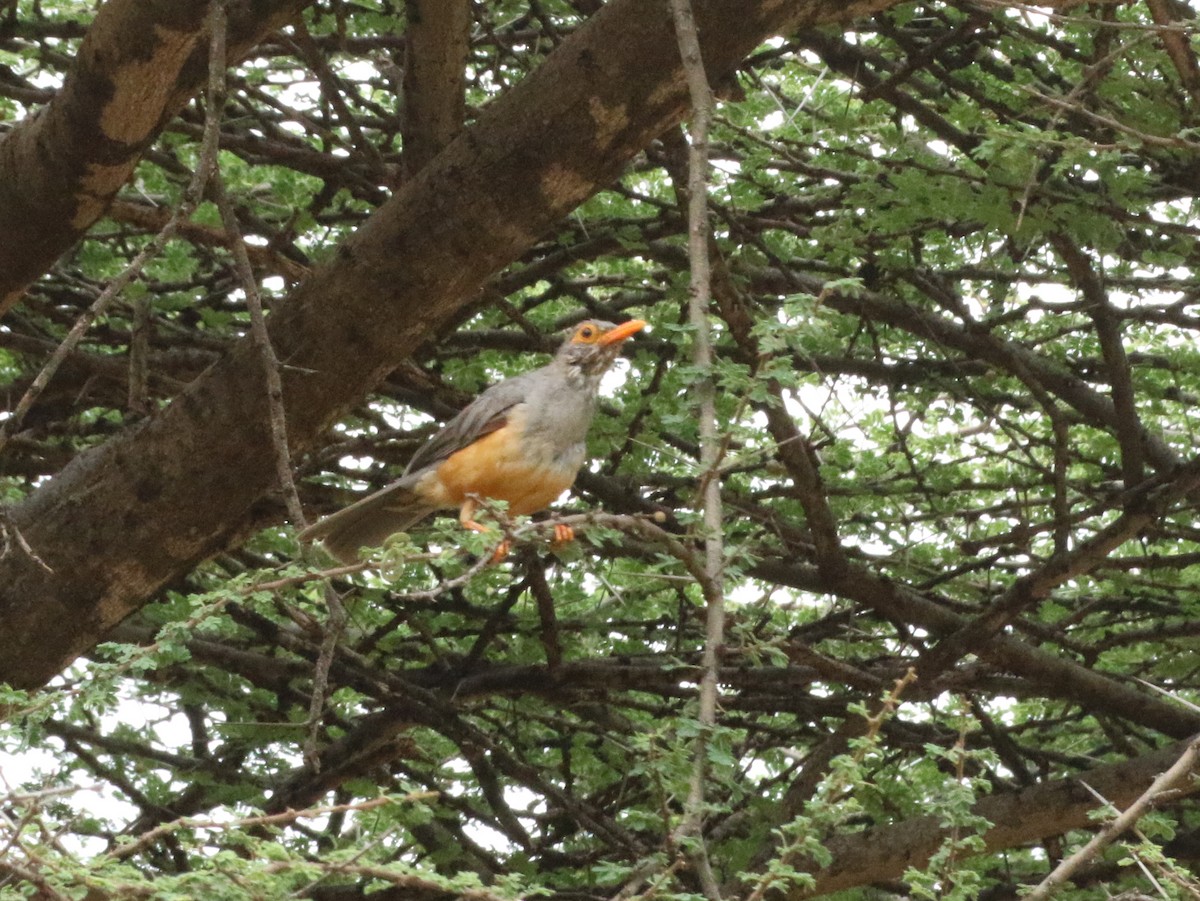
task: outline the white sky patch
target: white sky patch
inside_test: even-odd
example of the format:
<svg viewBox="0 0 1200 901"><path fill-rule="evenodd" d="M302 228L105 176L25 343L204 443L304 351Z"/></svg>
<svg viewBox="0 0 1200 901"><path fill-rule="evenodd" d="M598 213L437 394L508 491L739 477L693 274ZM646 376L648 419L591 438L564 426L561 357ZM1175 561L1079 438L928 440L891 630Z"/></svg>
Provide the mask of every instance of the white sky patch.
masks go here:
<svg viewBox="0 0 1200 901"><path fill-rule="evenodd" d="M433 417L412 408L389 404L376 406L375 410L387 424L391 428L398 430L411 430L433 421Z"/></svg>
<svg viewBox="0 0 1200 901"><path fill-rule="evenodd" d="M600 385L600 392L602 396L610 396L616 393L625 383L629 377L630 369L629 361L623 358L618 358L602 378Z"/></svg>
<svg viewBox="0 0 1200 901"><path fill-rule="evenodd" d="M759 118L758 123L760 128L766 131L770 131L780 128L789 120L782 110L775 110Z"/></svg>
<svg viewBox="0 0 1200 901"><path fill-rule="evenodd" d="M485 849L497 853L510 853L517 849L505 834L487 824L476 821L470 821L465 825L464 830L476 844Z"/></svg>
<svg viewBox="0 0 1200 901"><path fill-rule="evenodd" d="M339 458L339 465L345 469L352 471L367 472L376 464L375 458L347 455ZM364 491L367 486L366 482L362 484Z"/></svg>
<svg viewBox="0 0 1200 901"><path fill-rule="evenodd" d="M735 585L729 590L726 598L729 603L735 606L749 606L755 604L761 599L762 593L757 586L748 581L744 581L739 584Z"/></svg>
<svg viewBox="0 0 1200 901"><path fill-rule="evenodd" d="M1020 6L1022 7L1001 10L1001 14L1007 17L1021 20L1025 25L1038 30L1053 30L1054 17L1047 13L1029 6Z"/></svg>
<svg viewBox="0 0 1200 901"><path fill-rule="evenodd" d="M49 72L43 69L26 74L27 81L32 85L38 88L57 91L62 87L63 79L59 73ZM54 39L47 39L47 44L51 46L57 43Z"/></svg>
<svg viewBox="0 0 1200 901"><path fill-rule="evenodd" d="M730 175L739 175L742 170L741 164L735 160L718 158L711 160L711 167L718 172Z"/></svg>
<svg viewBox="0 0 1200 901"><path fill-rule="evenodd" d="M888 409L887 400L863 393L857 394L853 403L845 403L838 390L841 380L817 383L804 383L784 393L784 407L798 423L808 424L811 420L810 412L817 414L841 437L846 437L848 432L852 433L851 440L864 443L868 436L857 424L859 419L870 413L884 414Z"/></svg>
<svg viewBox="0 0 1200 901"><path fill-rule="evenodd" d="M366 60L340 61L335 67L339 74L356 83L364 83L380 76L379 70L374 64Z"/></svg>

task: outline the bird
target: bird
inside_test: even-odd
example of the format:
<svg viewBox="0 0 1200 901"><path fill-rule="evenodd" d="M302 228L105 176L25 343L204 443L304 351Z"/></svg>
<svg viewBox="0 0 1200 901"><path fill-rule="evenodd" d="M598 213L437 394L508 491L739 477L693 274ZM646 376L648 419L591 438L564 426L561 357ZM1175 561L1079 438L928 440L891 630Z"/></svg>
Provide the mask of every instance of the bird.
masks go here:
<svg viewBox="0 0 1200 901"><path fill-rule="evenodd" d="M298 538L305 543L319 541L331 555L348 564L360 561L360 548L379 546L389 535L407 530L438 510L457 509L462 527L483 533L490 529L474 520L480 504L489 499L506 501L509 515L526 515L542 510L572 485L586 458L586 437L596 409L600 380L618 356L623 342L647 326L644 320L634 319L618 324L589 318L570 329L550 364L497 383L483 391L417 450L399 480L303 529ZM555 529L555 541L569 541L573 535L567 526ZM508 547L502 544L495 555L501 560Z"/></svg>

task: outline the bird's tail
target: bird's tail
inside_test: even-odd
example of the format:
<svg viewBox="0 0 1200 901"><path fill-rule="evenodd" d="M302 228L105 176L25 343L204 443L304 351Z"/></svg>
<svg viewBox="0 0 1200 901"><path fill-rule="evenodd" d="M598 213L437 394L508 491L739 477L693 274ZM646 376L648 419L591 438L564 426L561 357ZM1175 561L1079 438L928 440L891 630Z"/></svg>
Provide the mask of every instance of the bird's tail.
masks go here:
<svg viewBox="0 0 1200 901"><path fill-rule="evenodd" d="M346 563L357 562L360 548L379 546L389 535L406 530L433 512L436 508L420 498L413 490L416 480L406 477L321 520L302 531L298 537L303 542L320 541L332 555Z"/></svg>

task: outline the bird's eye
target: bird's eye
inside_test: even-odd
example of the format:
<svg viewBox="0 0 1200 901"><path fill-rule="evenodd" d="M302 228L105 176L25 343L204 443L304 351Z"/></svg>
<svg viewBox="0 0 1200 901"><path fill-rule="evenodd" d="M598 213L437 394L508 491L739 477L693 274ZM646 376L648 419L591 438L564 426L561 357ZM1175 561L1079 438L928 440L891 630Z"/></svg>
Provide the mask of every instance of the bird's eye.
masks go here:
<svg viewBox="0 0 1200 901"><path fill-rule="evenodd" d="M577 333L577 337L582 340L587 341L591 340L595 335L595 329L589 325L585 325L578 329Z"/></svg>

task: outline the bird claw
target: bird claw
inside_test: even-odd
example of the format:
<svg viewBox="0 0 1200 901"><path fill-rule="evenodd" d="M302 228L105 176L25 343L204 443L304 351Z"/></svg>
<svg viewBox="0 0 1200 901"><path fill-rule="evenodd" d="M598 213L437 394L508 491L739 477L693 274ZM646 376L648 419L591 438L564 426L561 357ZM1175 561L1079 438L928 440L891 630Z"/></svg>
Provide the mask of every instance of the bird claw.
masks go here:
<svg viewBox="0 0 1200 901"><path fill-rule="evenodd" d="M489 561L493 565L500 563L507 557L511 547L511 542L507 537L497 545ZM461 521L462 527L468 530L481 533L488 533L494 531L491 527L479 523L472 519L466 519Z"/></svg>
<svg viewBox="0 0 1200 901"><path fill-rule="evenodd" d="M561 523L555 523L553 529L552 545L557 548L575 541L575 531L571 526ZM502 562L510 552L512 543L510 539L506 538L497 545L490 559L492 565ZM481 524L468 517L460 520L462 527L471 531L486 533L493 531L491 527Z"/></svg>

